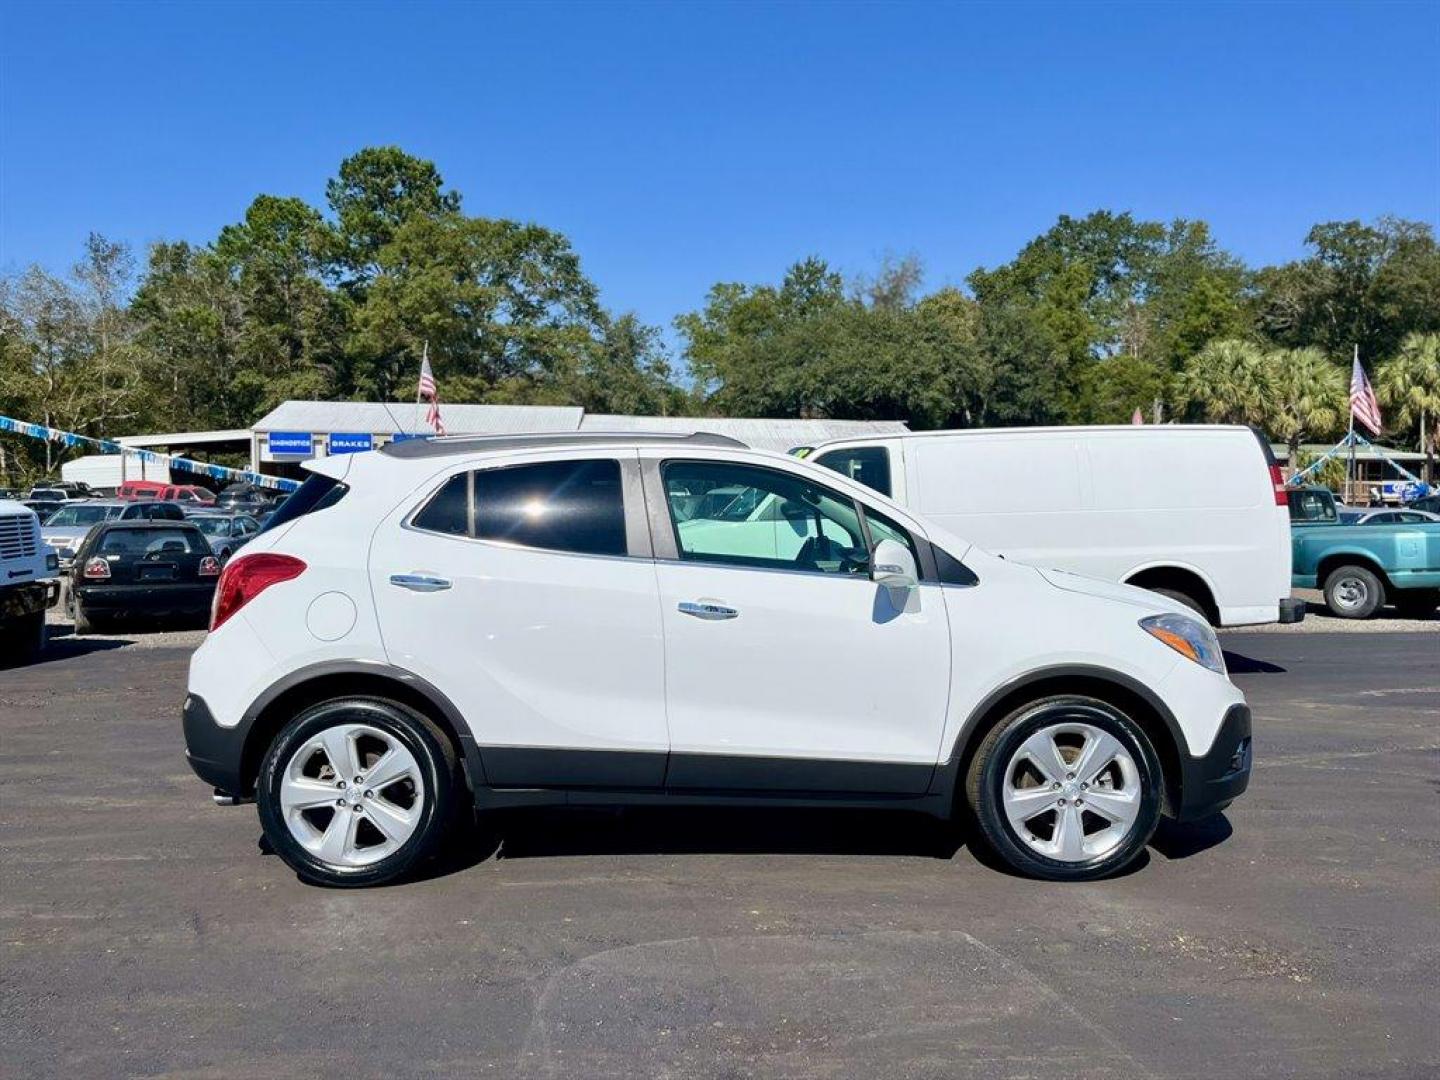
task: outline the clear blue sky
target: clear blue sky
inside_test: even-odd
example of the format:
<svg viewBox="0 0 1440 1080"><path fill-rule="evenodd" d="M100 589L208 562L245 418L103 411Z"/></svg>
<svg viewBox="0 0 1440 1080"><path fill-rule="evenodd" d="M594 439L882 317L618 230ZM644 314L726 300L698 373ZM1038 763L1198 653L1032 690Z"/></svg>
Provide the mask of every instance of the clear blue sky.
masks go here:
<svg viewBox="0 0 1440 1080"><path fill-rule="evenodd" d="M975 265L1001 263L1060 214L1124 208L1149 218L1207 218L1224 246L1253 262L1294 258L1314 221L1390 214L1440 220L1440 3L1212 5L698 5L62 4L0 3L0 270L71 264L90 229L143 246L161 237L207 242L261 191L323 203L323 185L343 157L366 145L393 143L436 161L471 213L533 220L568 234L608 305L666 326L718 280L775 280L792 260L815 252L849 274L868 272L885 253L920 255L930 286L960 282Z"/></svg>

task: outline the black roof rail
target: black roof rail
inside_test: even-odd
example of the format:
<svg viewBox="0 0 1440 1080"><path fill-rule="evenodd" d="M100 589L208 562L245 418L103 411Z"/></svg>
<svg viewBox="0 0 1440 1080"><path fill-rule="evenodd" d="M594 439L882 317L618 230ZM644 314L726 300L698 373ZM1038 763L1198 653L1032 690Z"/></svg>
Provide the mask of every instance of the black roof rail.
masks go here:
<svg viewBox="0 0 1440 1080"><path fill-rule="evenodd" d="M703 432L683 434L647 432L603 432L597 431L495 435L458 435L406 440L387 443L377 451L391 457L403 459L437 457L472 452L517 450L567 446L628 445L718 446L748 449L747 444L727 436Z"/></svg>

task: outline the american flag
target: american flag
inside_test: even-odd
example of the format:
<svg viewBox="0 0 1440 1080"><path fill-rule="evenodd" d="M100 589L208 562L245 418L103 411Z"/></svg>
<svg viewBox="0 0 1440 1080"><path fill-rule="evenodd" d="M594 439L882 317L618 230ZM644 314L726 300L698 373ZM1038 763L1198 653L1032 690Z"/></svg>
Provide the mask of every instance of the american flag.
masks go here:
<svg viewBox="0 0 1440 1080"><path fill-rule="evenodd" d="M1353 363L1349 397L1351 415L1375 435L1381 434L1382 419L1377 400L1371 385L1359 360L1357 346Z"/></svg>
<svg viewBox="0 0 1440 1080"><path fill-rule="evenodd" d="M428 401L426 416L426 422L439 436L446 434L439 407L437 388L431 367L428 360L428 343L423 351L421 369L417 389L417 401L424 400Z"/></svg>

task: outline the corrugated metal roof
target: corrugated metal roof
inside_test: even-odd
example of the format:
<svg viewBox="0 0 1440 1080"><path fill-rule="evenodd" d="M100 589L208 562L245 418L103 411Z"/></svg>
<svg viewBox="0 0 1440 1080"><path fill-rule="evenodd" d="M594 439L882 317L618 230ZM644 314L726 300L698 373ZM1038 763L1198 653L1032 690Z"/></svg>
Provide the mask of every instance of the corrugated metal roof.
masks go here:
<svg viewBox="0 0 1440 1080"><path fill-rule="evenodd" d="M227 442L249 443L251 433L249 429L229 429L225 430L181 432L149 434L119 437L116 441L126 446L144 447L187 446Z"/></svg>
<svg viewBox="0 0 1440 1080"><path fill-rule="evenodd" d="M685 434L696 432L708 432L735 438L753 448L782 451L801 446L811 446L827 440L860 435L905 433L909 429L904 421L866 421L821 419L669 417L637 416L587 413L581 421L580 431L647 432Z"/></svg>
<svg viewBox="0 0 1440 1080"><path fill-rule="evenodd" d="M390 434L400 432L430 434L424 420L425 406L413 403L291 401L284 402L253 425L255 432L285 431ZM533 406L442 403L442 415L448 434L507 434L527 432L558 432L579 430L583 408L567 406Z"/></svg>

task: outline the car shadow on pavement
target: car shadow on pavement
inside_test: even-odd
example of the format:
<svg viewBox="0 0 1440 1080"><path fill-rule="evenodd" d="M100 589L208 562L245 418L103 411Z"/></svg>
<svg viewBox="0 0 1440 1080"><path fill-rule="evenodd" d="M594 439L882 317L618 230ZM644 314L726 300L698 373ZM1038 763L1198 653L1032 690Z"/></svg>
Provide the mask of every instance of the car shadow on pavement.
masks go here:
<svg viewBox="0 0 1440 1080"><path fill-rule="evenodd" d="M52 627L44 650L34 663L41 664L65 660L98 652L113 650L134 644L133 639L108 637L102 638L76 637L67 633L63 637Z"/></svg>
<svg viewBox="0 0 1440 1080"><path fill-rule="evenodd" d="M1185 859L1210 849L1226 841L1233 833L1233 827L1227 817L1222 813L1194 822L1182 824L1163 818L1151 841L1151 847L1166 859L1173 861Z"/></svg>
<svg viewBox="0 0 1440 1080"><path fill-rule="evenodd" d="M1278 674L1287 672L1286 668L1268 661L1258 659L1223 649L1223 656L1229 674Z"/></svg>
<svg viewBox="0 0 1440 1080"><path fill-rule="evenodd" d="M926 815L903 812L813 808L629 807L613 809L569 808L509 812L494 823L500 859L581 855L624 854L815 854L913 856L949 859L958 851L962 839L954 827Z"/></svg>
<svg viewBox="0 0 1440 1080"><path fill-rule="evenodd" d="M655 808L649 807L593 808L574 807L493 811L483 822L458 831L440 855L403 880L407 885L460 874L487 860L643 855L833 855L952 860L965 846L982 866L1013 878L1027 879L980 844L966 845L973 821L943 822L928 815L901 811L797 808ZM1111 879L1127 877L1146 868L1155 852L1170 861L1192 857L1224 841L1234 831L1222 814L1198 823L1180 826L1163 819L1149 847ZM263 836L256 843L263 855L275 854Z"/></svg>

